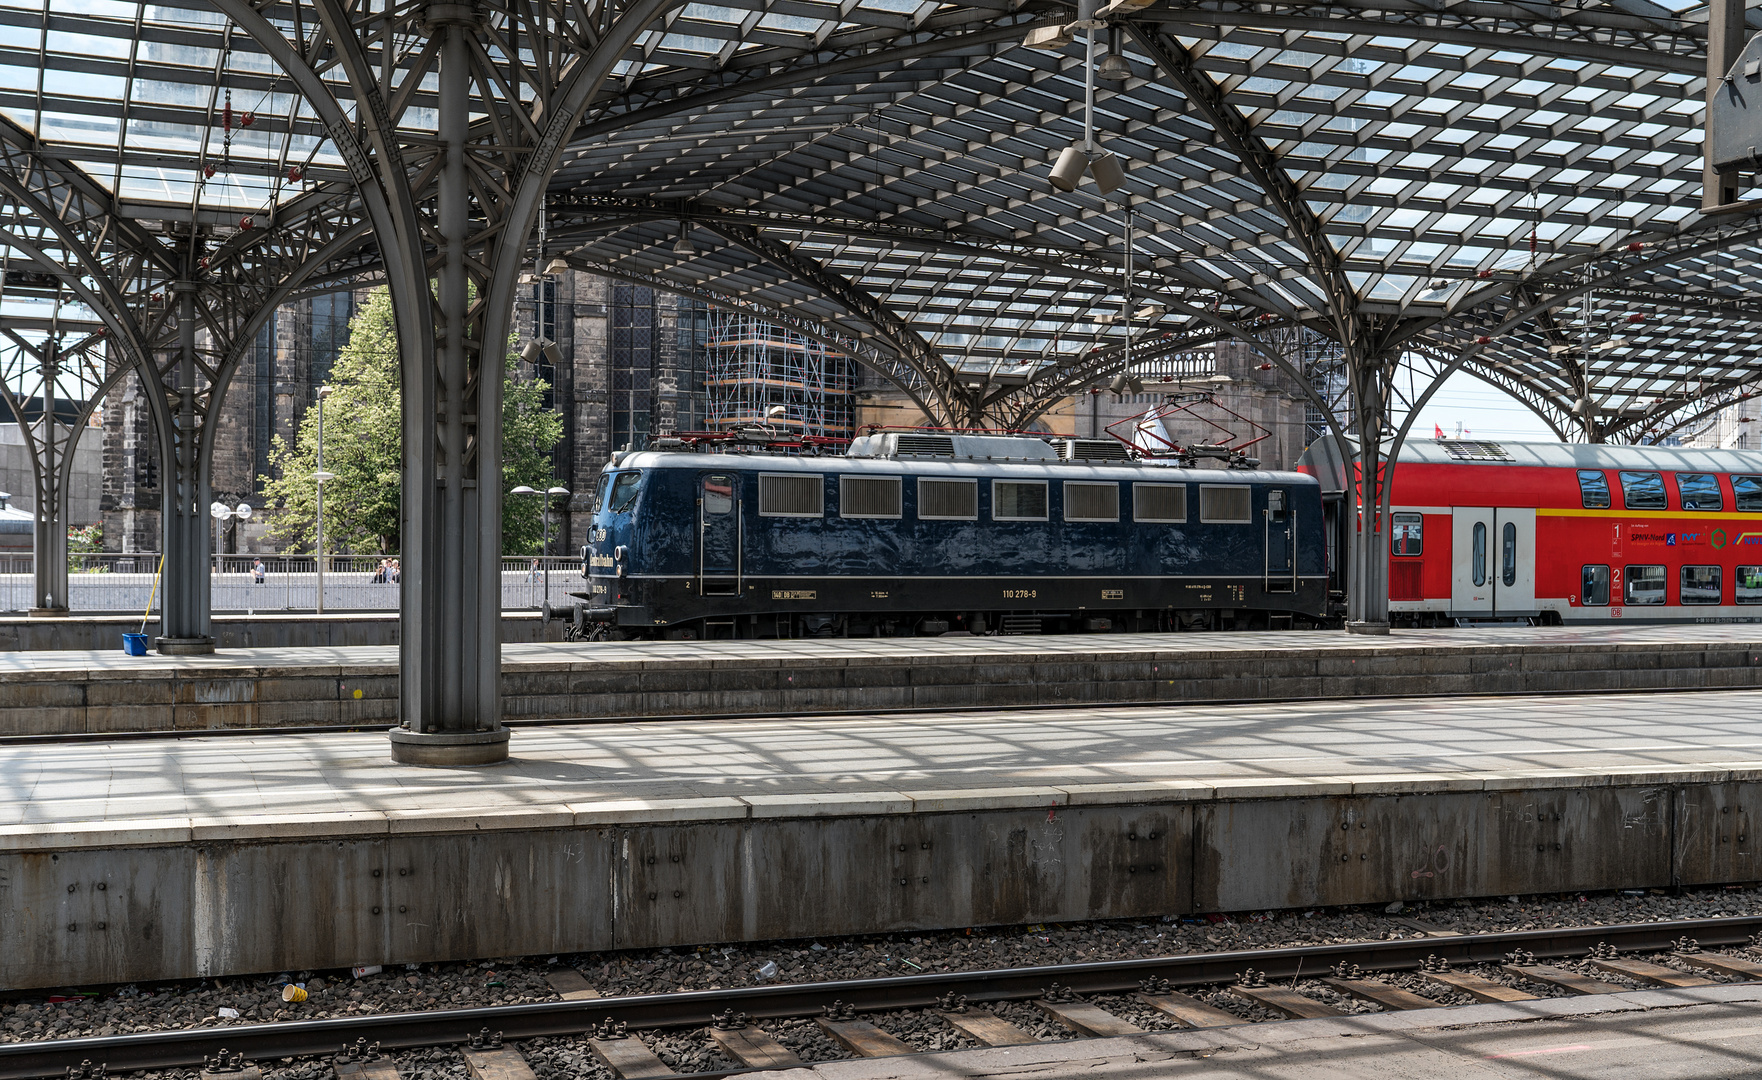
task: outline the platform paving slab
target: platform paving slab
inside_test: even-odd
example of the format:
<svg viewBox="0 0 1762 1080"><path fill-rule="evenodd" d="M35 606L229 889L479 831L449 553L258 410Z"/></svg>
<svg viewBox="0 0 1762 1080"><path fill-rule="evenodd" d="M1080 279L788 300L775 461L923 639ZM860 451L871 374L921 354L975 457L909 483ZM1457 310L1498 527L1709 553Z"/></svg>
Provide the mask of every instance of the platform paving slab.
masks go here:
<svg viewBox="0 0 1762 1080"><path fill-rule="evenodd" d="M1465 1006L971 1049L895 1058L832 1061L753 1075L771 1080L1158 1080L1163 1078L1289 1080L1411 1080L1416 1077L1448 1076L1474 1080L1528 1080L1539 1075L1566 1080L1673 1077L1703 1079L1753 1077L1762 1065L1762 1024L1756 1017L1757 988L1733 995L1688 1002L1670 992L1638 992L1611 997Z"/></svg>
<svg viewBox="0 0 1762 1080"><path fill-rule="evenodd" d="M511 723L588 719L798 714L1166 702L1200 703L1502 693L1571 693L1708 688L1762 688L1762 625L1579 628L1474 628L1400 631L1384 639L1329 632L1096 635L698 642L510 643L503 648L505 714ZM388 726L397 720L396 648L376 646L224 649L207 656L134 658L118 650L0 652L0 737L175 730Z"/></svg>

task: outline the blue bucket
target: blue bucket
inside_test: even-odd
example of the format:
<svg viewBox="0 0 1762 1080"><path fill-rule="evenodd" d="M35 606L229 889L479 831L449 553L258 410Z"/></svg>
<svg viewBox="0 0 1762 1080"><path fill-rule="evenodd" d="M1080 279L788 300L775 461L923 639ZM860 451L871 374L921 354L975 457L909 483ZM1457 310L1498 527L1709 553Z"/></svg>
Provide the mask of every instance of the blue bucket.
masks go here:
<svg viewBox="0 0 1762 1080"><path fill-rule="evenodd" d="M122 635L123 641L123 647L126 654L132 656L146 656L148 649L148 636L144 633L125 633Z"/></svg>

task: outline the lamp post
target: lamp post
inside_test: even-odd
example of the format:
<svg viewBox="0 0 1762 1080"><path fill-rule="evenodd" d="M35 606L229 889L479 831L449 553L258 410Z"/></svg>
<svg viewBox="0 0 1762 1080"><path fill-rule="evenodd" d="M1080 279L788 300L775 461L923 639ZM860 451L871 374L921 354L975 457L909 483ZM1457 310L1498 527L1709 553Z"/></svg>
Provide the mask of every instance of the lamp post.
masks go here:
<svg viewBox="0 0 1762 1080"><path fill-rule="evenodd" d="M241 521L247 521L251 515L251 503L241 503L236 506L229 506L217 499L208 504L208 513L214 517L214 566L217 571L220 567L221 549L220 535L222 527L229 518L237 518Z"/></svg>
<svg viewBox="0 0 1762 1080"><path fill-rule="evenodd" d="M569 490L561 486L552 486L543 493L543 501L541 505L541 569L543 580L544 598L542 606L547 623L549 618L548 560L548 531L550 510L553 499L559 496L566 497L572 494ZM510 494L529 495L541 495L540 491L527 485L520 485L510 489Z"/></svg>
<svg viewBox="0 0 1762 1080"><path fill-rule="evenodd" d="M316 469L312 476L317 485L316 500L315 548L316 578L316 613L322 615L324 611L324 571L323 506L324 483L335 475L325 471L323 465L324 434L323 429L324 401L334 390L326 384L317 388L317 446Z"/></svg>

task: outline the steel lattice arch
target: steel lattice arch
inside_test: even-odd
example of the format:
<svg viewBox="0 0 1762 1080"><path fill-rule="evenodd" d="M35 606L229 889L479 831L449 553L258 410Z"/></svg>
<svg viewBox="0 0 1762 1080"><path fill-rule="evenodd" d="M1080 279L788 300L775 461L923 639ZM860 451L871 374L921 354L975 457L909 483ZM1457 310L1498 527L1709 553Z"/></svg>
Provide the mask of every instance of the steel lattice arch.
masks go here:
<svg viewBox="0 0 1762 1080"><path fill-rule="evenodd" d="M1597 0L1562 7L1465 0L1414 3L1028 0L546 0L392 3L381 0L0 0L0 349L8 395L70 394L85 403L130 373L148 390L167 487L165 637L200 649L208 631L204 517L215 408L264 314L290 297L376 279L390 285L404 356L406 557L403 706L411 734L470 740L499 728L494 541L500 488L477 477L499 459L499 380L478 378L483 343L507 340L518 275L542 260L704 299L839 345L945 425L1013 428L1127 365L1234 340L1318 390L1315 404L1374 454L1448 374L1461 369L1517 396L1567 439L1641 441L1671 435L1754 393L1762 358L1751 278L1762 222L1731 174L1708 174L1701 157L1709 71L1723 74L1747 35L1740 6ZM1116 78L1094 82L1093 137L1126 171L1118 189L1050 184L1052 159L1084 139L1090 34ZM35 437L49 505L71 434L46 410ZM1290 346L1299 339L1331 341L1341 378L1317 381ZM37 563L47 605L64 554ZM1354 613L1376 621L1375 582Z"/></svg>

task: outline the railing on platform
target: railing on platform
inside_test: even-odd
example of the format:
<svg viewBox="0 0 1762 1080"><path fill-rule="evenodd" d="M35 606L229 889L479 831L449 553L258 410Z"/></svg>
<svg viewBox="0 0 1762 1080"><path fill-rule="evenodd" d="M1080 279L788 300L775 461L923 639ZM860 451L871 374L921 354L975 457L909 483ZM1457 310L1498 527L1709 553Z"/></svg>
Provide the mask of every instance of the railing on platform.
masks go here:
<svg viewBox="0 0 1762 1080"><path fill-rule="evenodd" d="M317 565L314 556L284 556L216 555L211 578L213 611L220 613L314 612L317 606ZM99 614L140 614L147 610L159 564L158 553L142 553L70 555L68 608L76 612ZM569 593L585 591L579 556L506 556L502 562L503 611L540 610L547 599L553 609L566 610L573 601ZM380 556L326 556L324 579L324 606L327 612L396 612L401 585L396 572L382 573ZM20 612L35 606L32 556L25 554L0 555L0 612ZM263 581L258 582L253 567L259 557L264 563ZM154 597L151 610L158 611L161 603Z"/></svg>

